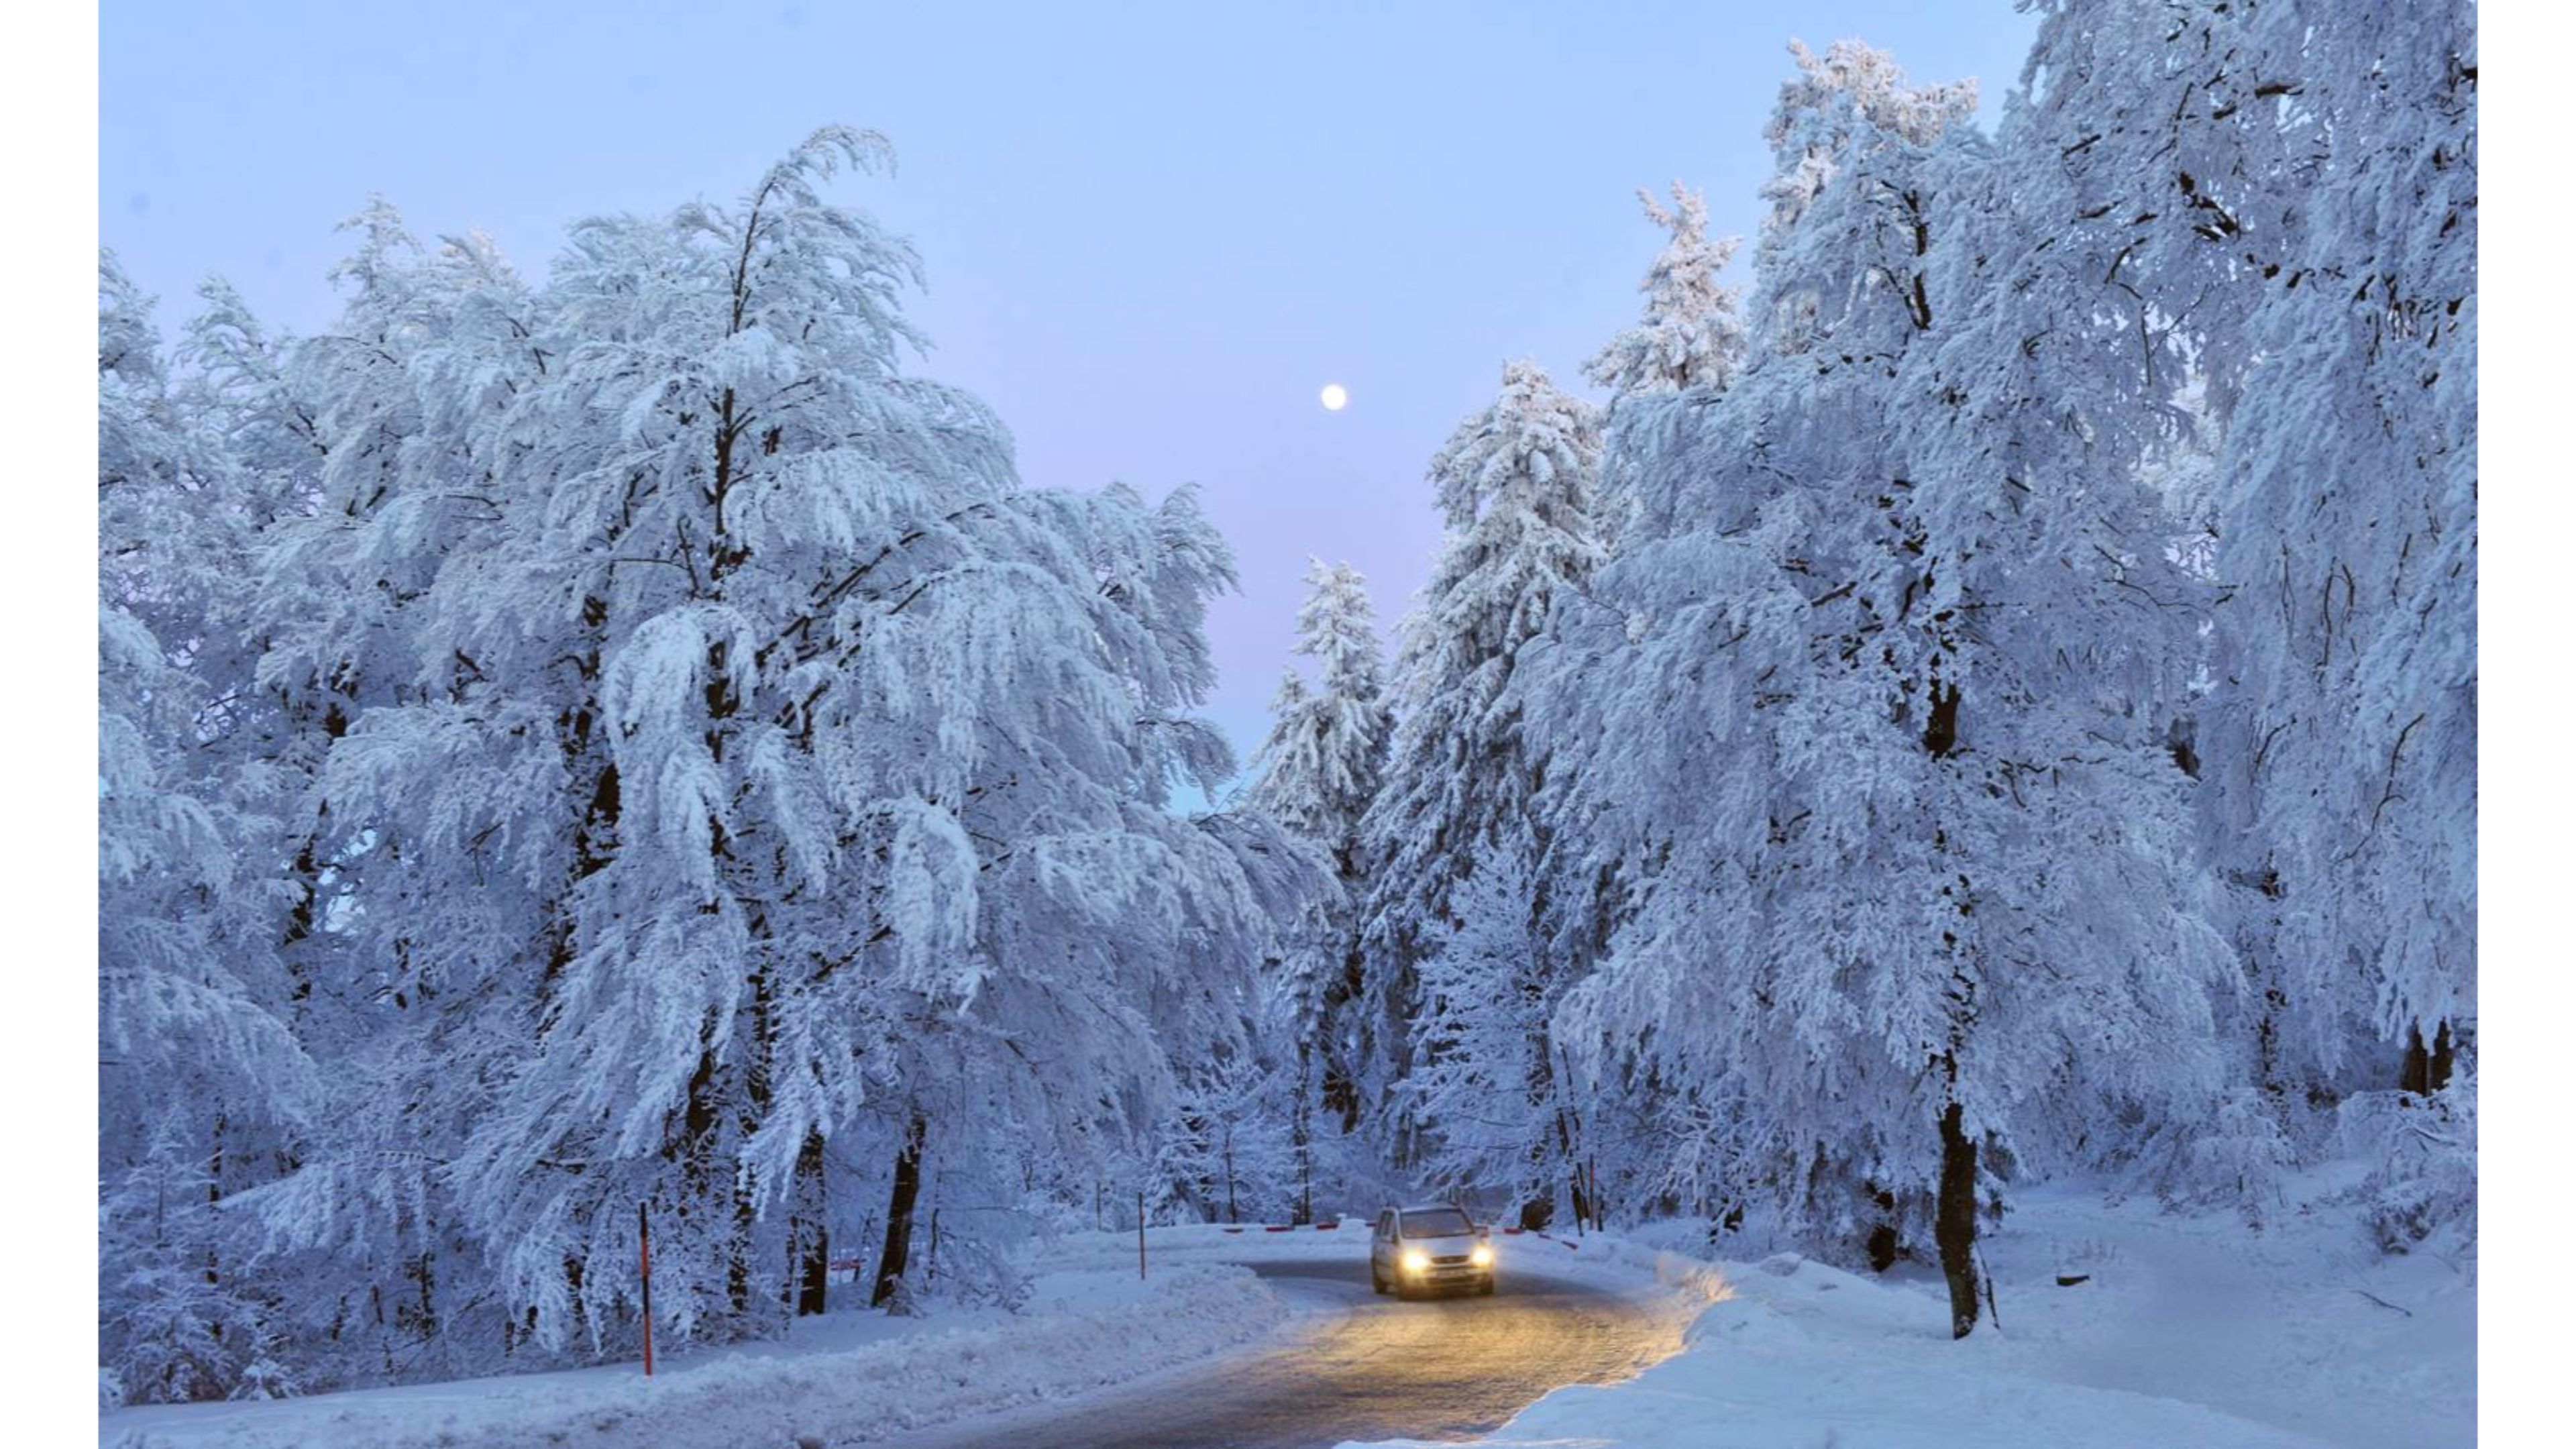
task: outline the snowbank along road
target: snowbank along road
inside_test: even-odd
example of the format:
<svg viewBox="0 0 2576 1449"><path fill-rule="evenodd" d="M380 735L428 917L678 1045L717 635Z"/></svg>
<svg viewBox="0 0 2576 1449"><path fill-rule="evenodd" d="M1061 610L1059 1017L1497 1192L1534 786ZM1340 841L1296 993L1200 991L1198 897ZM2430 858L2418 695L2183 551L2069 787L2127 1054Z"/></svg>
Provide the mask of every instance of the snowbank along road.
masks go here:
<svg viewBox="0 0 2576 1449"><path fill-rule="evenodd" d="M1664 1303L1540 1268L1506 1270L1495 1294L1404 1302L1371 1294L1365 1259L1249 1262L1269 1287L1318 1311L1285 1338L1160 1374L1072 1405L1046 1406L883 1441L900 1449L977 1449L981 1446L1045 1446L1049 1449L1295 1449L1390 1437L1458 1439L1492 1429L1555 1387L1624 1380L1677 1350L1682 1320Z"/></svg>

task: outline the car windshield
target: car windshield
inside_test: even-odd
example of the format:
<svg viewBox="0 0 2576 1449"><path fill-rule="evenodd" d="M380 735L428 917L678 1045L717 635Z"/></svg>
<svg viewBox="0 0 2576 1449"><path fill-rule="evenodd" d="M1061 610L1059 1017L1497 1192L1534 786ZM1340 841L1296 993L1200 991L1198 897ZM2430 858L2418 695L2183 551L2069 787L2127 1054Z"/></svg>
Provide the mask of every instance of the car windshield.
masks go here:
<svg viewBox="0 0 2576 1449"><path fill-rule="evenodd" d="M1462 1211L1452 1208L1421 1210L1402 1213L1402 1235L1409 1238L1459 1236L1473 1234L1473 1225Z"/></svg>

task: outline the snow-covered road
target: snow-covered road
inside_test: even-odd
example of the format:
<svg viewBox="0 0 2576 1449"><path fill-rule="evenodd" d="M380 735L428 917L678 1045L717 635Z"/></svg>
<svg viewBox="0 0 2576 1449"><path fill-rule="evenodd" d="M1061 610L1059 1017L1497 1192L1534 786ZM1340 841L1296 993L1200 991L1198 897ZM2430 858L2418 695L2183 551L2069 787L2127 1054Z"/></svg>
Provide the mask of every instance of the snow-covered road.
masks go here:
<svg viewBox="0 0 2576 1449"><path fill-rule="evenodd" d="M973 1445L1317 1445L1393 1436L1463 1437L1494 1428L1554 1388L1622 1381L1673 1352L1710 1288L1658 1258L1598 1238L1582 1245L1536 1236L1500 1237L1503 1271L1496 1296L1400 1303L1369 1292L1366 1229L1353 1220L1315 1232L1197 1226L1153 1229L1151 1277L1139 1281L1132 1235L1071 1233L1036 1250L1034 1295L1020 1313L953 1309L915 1320L851 1310L801 1324L787 1340L678 1352L650 1382L629 1364L325 1394L277 1402L146 1406L102 1415L101 1449L283 1449L343 1445L382 1449L789 1449L809 1445L955 1449Z"/></svg>
<svg viewBox="0 0 2576 1449"><path fill-rule="evenodd" d="M1626 1379L1677 1350L1683 1320L1661 1302L1607 1285L1599 1279L1517 1269L1503 1276L1496 1296L1401 1302L1372 1295L1363 1257L1248 1263L1273 1290L1314 1312L1287 1337L1239 1354L1178 1368L1072 1407L1050 1406L888 1442L903 1449L1045 1444L1051 1449L1295 1449L1386 1437L1459 1438L1493 1429L1553 1388Z"/></svg>

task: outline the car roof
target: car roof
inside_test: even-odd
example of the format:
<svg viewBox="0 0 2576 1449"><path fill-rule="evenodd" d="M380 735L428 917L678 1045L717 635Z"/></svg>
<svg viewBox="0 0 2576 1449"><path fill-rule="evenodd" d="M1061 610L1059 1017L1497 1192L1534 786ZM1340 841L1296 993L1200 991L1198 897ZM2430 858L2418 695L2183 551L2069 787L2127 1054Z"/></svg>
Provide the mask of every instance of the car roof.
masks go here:
<svg viewBox="0 0 2576 1449"><path fill-rule="evenodd" d="M1454 1210L1473 1218L1462 1205L1450 1202L1404 1205L1395 1210L1404 1213L1417 1213Z"/></svg>

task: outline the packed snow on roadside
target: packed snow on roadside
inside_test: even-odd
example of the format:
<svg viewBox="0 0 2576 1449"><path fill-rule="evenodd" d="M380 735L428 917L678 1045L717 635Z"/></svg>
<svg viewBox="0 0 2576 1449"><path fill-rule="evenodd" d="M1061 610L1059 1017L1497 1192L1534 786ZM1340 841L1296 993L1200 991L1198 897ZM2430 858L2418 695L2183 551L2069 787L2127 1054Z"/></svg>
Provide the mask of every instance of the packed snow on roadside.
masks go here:
<svg viewBox="0 0 2576 1449"><path fill-rule="evenodd" d="M1137 1279L1130 1236L1123 1266L1110 1266L1116 1244L1083 1238L1065 1246L1085 1263L1038 1277L1030 1301L1016 1314L988 1308L903 1320L861 1310L811 1321L786 1343L703 1351L666 1363L649 1383L633 1365L351 1392L280 1401L136 1408L103 1415L99 1442L114 1449L275 1449L324 1443L387 1449L489 1449L527 1445L681 1449L848 1445L953 1420L1083 1394L1249 1343L1280 1328L1292 1310L1245 1268L1211 1261L1202 1247Z"/></svg>
<svg viewBox="0 0 2576 1449"><path fill-rule="evenodd" d="M1478 1443L1599 1449L1923 1449L1959 1445L2130 1448L2142 1444L2189 1444L2204 1449L2417 1449L2474 1442L2476 1427L2476 1295L2473 1265L2430 1252L2384 1258L2322 1182L2307 1183L2311 1198L2256 1234L2228 1214L2176 1214L2070 1187L2028 1191L1986 1245L2000 1321L1954 1343L1938 1272L1902 1265L1883 1277L1843 1271L1791 1253L1709 1266L1711 1303L1688 1329L1683 1353L1625 1384L1560 1388ZM1636 1258L1644 1251L1631 1242L1604 1251Z"/></svg>

